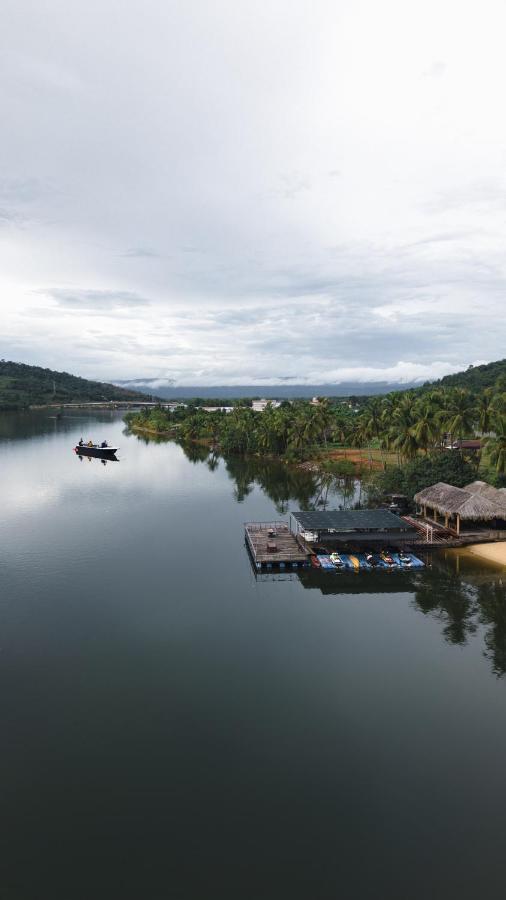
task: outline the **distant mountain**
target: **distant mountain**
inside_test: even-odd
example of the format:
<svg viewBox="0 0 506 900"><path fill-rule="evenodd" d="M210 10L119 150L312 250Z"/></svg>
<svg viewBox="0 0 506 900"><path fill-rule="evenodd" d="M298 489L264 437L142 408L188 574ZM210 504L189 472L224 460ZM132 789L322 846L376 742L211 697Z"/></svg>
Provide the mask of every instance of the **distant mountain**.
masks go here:
<svg viewBox="0 0 506 900"><path fill-rule="evenodd" d="M0 360L0 410L21 409L29 406L50 403L118 401L135 401L144 402L151 399L151 396L141 392L106 383L92 381L66 373L10 361Z"/></svg>
<svg viewBox="0 0 506 900"><path fill-rule="evenodd" d="M208 399L262 398L273 399L311 398L315 396L340 397L377 395L415 387L414 383L395 384L386 382L345 382L333 384L307 385L245 385L231 386L225 385L201 386L176 386L169 384L164 385L159 379L138 379L131 381L117 381L118 385L131 387L146 392L156 391L157 395L170 400L180 400L197 398Z"/></svg>

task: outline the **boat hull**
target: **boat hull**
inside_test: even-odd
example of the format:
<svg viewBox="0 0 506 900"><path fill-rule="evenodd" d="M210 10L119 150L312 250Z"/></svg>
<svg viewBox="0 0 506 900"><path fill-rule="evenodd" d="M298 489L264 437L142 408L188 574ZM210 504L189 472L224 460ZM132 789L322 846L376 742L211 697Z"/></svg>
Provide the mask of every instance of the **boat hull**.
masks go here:
<svg viewBox="0 0 506 900"><path fill-rule="evenodd" d="M81 446L77 445L74 449L76 454L101 458L114 458L118 448L113 448L109 447L105 448Z"/></svg>

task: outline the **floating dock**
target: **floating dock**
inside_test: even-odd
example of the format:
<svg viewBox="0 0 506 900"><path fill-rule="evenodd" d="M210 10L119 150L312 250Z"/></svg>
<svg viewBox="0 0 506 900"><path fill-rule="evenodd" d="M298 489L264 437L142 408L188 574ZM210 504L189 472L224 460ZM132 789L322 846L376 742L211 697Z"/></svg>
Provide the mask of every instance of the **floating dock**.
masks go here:
<svg viewBox="0 0 506 900"><path fill-rule="evenodd" d="M290 530L287 523L282 521L274 522L255 522L245 523L245 539L256 570L267 569L274 567L285 568L296 568L309 566L310 553Z"/></svg>

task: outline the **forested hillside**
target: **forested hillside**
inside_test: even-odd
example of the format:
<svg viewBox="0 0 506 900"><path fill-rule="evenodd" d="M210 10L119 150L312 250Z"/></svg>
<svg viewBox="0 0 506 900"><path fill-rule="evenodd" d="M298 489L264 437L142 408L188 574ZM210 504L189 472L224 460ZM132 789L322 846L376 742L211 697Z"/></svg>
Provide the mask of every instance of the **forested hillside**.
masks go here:
<svg viewBox="0 0 506 900"><path fill-rule="evenodd" d="M425 386L431 388L437 387L450 388L457 387L466 388L476 394L489 387L499 387L503 390L506 390L506 359L505 359L478 366L470 366L465 371L445 376L438 381L429 383Z"/></svg>
<svg viewBox="0 0 506 900"><path fill-rule="evenodd" d="M117 387L111 384L92 381L63 372L59 372L44 368L4 360L0 360L0 410L21 409L33 405L52 403L118 401L146 401L152 399L148 395L134 391Z"/></svg>

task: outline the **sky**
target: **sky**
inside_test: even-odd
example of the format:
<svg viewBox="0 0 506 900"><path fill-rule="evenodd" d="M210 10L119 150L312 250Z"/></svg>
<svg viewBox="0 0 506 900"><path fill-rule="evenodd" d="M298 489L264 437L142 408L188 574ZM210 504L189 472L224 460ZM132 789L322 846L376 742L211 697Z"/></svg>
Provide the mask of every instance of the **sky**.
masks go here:
<svg viewBox="0 0 506 900"><path fill-rule="evenodd" d="M2 0L0 18L0 356L105 380L141 378L184 385L423 380L506 356L504 314L506 286L506 118L504 111L506 8L501 0L409 0L101 0Z"/></svg>

